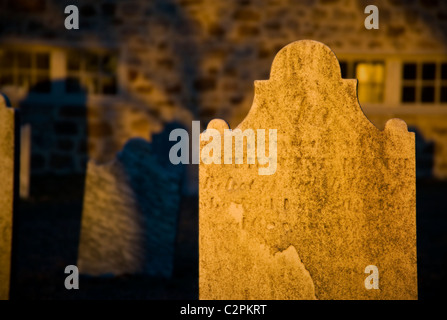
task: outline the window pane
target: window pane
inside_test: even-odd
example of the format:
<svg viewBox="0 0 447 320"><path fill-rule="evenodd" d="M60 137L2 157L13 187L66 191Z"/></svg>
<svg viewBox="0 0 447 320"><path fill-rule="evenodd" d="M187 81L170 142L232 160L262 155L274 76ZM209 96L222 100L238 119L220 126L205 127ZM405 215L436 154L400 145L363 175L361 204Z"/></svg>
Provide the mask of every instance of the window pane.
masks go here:
<svg viewBox="0 0 447 320"><path fill-rule="evenodd" d="M107 78L103 78L102 85L102 93L107 94L116 94L117 90L116 85L116 79L113 77L109 77Z"/></svg>
<svg viewBox="0 0 447 320"><path fill-rule="evenodd" d="M358 94L360 104L365 102L372 103L379 103L383 101L383 90L381 85L370 83L363 84L359 83Z"/></svg>
<svg viewBox="0 0 447 320"><path fill-rule="evenodd" d="M66 84L67 92L78 92L85 91L91 94L116 94L117 90L117 82L116 78L117 64L117 56L111 53L107 54L100 54L93 52L87 52L85 51L81 53L72 51L68 53L67 62L67 66L69 77L72 79L68 79Z"/></svg>
<svg viewBox="0 0 447 320"><path fill-rule="evenodd" d="M96 94L100 93L99 86L99 80L97 77L93 77L89 76L89 77L84 78L83 84L84 84L88 92L89 93Z"/></svg>
<svg viewBox="0 0 447 320"><path fill-rule="evenodd" d="M413 86L405 86L403 87L402 96L402 102L415 102L416 98L415 100L416 95L415 94L415 87Z"/></svg>
<svg viewBox="0 0 447 320"><path fill-rule="evenodd" d="M347 72L347 62L342 62L340 61L341 77L346 79L347 77L348 79Z"/></svg>
<svg viewBox="0 0 447 320"><path fill-rule="evenodd" d="M102 59L102 71L110 75L114 75L116 73L117 65L117 60L116 56L110 55L105 55Z"/></svg>
<svg viewBox="0 0 447 320"><path fill-rule="evenodd" d="M412 80L416 79L416 72L417 74L416 64L414 63L405 63L403 66L403 79L408 80Z"/></svg>
<svg viewBox="0 0 447 320"><path fill-rule="evenodd" d="M375 63L373 64L360 64L359 67L360 71L363 71L364 75L363 76L368 82L372 82L377 84L379 83L383 83L384 75L384 67L383 63Z"/></svg>
<svg viewBox="0 0 447 320"><path fill-rule="evenodd" d="M423 80L434 80L436 76L436 64L434 63L424 63L422 66L422 76Z"/></svg>
<svg viewBox="0 0 447 320"><path fill-rule="evenodd" d="M443 103L447 103L447 86L442 86L441 89L441 94L440 101Z"/></svg>
<svg viewBox="0 0 447 320"><path fill-rule="evenodd" d="M0 49L0 86L13 86L17 88L25 89L31 92L43 92L47 93L51 91L51 83L49 74L50 68L50 52L34 52L31 50L21 50L19 51L11 49Z"/></svg>
<svg viewBox="0 0 447 320"><path fill-rule="evenodd" d="M85 67L86 71L96 72L99 71L99 56L95 54L89 53L85 55Z"/></svg>
<svg viewBox="0 0 447 320"><path fill-rule="evenodd" d="M421 102L434 102L435 90L434 86L423 86L422 89Z"/></svg>
<svg viewBox="0 0 447 320"><path fill-rule="evenodd" d="M37 53L36 56L36 68L39 69L49 69L49 54L45 53Z"/></svg>
<svg viewBox="0 0 447 320"><path fill-rule="evenodd" d="M78 71L80 68L80 57L79 53L71 52L68 53L67 62L67 69L71 71Z"/></svg>
<svg viewBox="0 0 447 320"><path fill-rule="evenodd" d="M24 69L31 69L31 64L32 66L31 59L31 54L26 52L18 52L17 55L18 67Z"/></svg>
<svg viewBox="0 0 447 320"><path fill-rule="evenodd" d="M359 87L358 94L359 102L362 103L368 102L371 103L379 103L383 101L383 94L384 72L384 63L357 63L356 66L356 76L359 81Z"/></svg>
<svg viewBox="0 0 447 320"><path fill-rule="evenodd" d="M17 85L20 87L26 88L30 88L32 85L32 81L31 74L28 72L20 72L18 75L18 80Z"/></svg>
<svg viewBox="0 0 447 320"><path fill-rule="evenodd" d="M441 79L446 80L447 80L447 63L443 63L441 66Z"/></svg>
<svg viewBox="0 0 447 320"><path fill-rule="evenodd" d="M15 52L10 51L5 54L5 66L8 66L12 68L12 67L17 65L17 57L15 53Z"/></svg>
<svg viewBox="0 0 447 320"><path fill-rule="evenodd" d="M0 75L0 87L11 85L15 84L14 83L14 80L12 72L2 72Z"/></svg>
<svg viewBox="0 0 447 320"><path fill-rule="evenodd" d="M0 51L0 68L2 68L2 70L6 68L13 68L14 64L14 54L10 51L6 51L6 50L4 51Z"/></svg>

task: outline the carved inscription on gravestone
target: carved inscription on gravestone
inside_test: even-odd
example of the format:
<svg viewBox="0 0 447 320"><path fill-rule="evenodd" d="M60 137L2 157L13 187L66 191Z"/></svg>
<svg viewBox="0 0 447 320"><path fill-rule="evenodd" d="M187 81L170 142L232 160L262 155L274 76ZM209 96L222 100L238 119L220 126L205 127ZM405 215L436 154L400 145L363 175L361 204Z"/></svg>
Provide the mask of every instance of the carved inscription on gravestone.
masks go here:
<svg viewBox="0 0 447 320"><path fill-rule="evenodd" d="M248 164L245 155L243 164L224 164L222 152L222 164L199 164L199 247L200 255L199 294L201 299L417 299L415 176L415 138L401 119L390 119L382 132L365 118L357 99L357 79L341 79L339 63L334 53L324 44L313 41L297 41L283 48L274 59L269 80L255 82L255 98L249 114L237 128L243 130L272 129L277 129L277 171L270 175L259 175L260 163ZM364 282L367 275L364 271L367 265L377 266L380 274L380 289L366 290ZM223 120L214 120L207 126L223 132L228 127ZM270 149L267 133L265 151ZM208 141L201 141L201 151ZM248 147L244 141L244 153Z"/></svg>
<svg viewBox="0 0 447 320"><path fill-rule="evenodd" d="M14 155L15 133L15 118L14 109L8 108L2 95L0 95L0 300L4 300L9 298L10 271L11 257L12 225L14 191Z"/></svg>

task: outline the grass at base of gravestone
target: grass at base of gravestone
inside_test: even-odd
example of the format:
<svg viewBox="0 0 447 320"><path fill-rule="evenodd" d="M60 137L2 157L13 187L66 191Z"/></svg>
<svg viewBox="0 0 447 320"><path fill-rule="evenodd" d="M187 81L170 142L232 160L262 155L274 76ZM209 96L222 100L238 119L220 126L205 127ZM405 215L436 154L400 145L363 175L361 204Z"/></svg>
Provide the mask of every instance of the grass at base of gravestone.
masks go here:
<svg viewBox="0 0 447 320"><path fill-rule="evenodd" d="M84 182L84 176L70 176L66 177L33 177L31 183L31 199L19 202L19 212L17 218L17 231L18 235L17 250L18 258L14 265L12 299L198 299L198 201L197 197L182 198L180 209L178 233L176 242L173 277L169 280L139 275L128 275L96 278L80 275L79 290L67 290L64 286L65 277L64 270L67 265L76 264Z"/></svg>
<svg viewBox="0 0 447 320"><path fill-rule="evenodd" d="M72 177L32 178L31 193L30 200L19 202L18 223L19 238L17 247L19 255L15 271L11 298L18 299L197 299L198 289L197 215L198 209L197 198L193 197L182 199L180 212L179 231L176 244L174 277L170 280L163 280L141 276L123 276L111 278L92 278L80 276L80 290L66 290L64 286L65 275L63 271L66 265L75 263L77 251L84 180L80 177ZM441 284L447 280L447 214L447 203L444 198L447 193L447 181L417 180L417 239L419 300L438 299L447 296Z"/></svg>

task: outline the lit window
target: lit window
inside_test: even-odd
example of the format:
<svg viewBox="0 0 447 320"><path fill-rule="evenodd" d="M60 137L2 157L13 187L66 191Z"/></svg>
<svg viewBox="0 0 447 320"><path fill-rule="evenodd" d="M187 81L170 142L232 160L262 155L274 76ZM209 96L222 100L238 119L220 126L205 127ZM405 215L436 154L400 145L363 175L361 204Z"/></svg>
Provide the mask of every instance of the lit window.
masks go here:
<svg viewBox="0 0 447 320"><path fill-rule="evenodd" d="M69 51L67 54L67 69L66 92L71 93L77 93L81 92L83 87L88 93L95 94L117 94L117 81L116 77L117 61L117 56L109 53L101 53L81 51Z"/></svg>
<svg viewBox="0 0 447 320"><path fill-rule="evenodd" d="M342 78L358 78L358 98L360 103L382 103L384 98L384 85L385 67L383 61L340 61L340 66Z"/></svg>
<svg viewBox="0 0 447 320"><path fill-rule="evenodd" d="M373 103L380 103L383 101L384 83L384 64L381 62L366 63L362 62L356 64L356 77L359 81L358 88L358 97L360 102Z"/></svg>
<svg viewBox="0 0 447 320"><path fill-rule="evenodd" d="M425 62L420 63L412 62L403 63L402 72L402 102L407 103L447 103L447 63Z"/></svg>
<svg viewBox="0 0 447 320"><path fill-rule="evenodd" d="M17 87L28 91L44 93L48 93L51 91L50 78L50 54L47 52L36 52L20 50L6 49L0 49L0 88L4 88L10 86Z"/></svg>

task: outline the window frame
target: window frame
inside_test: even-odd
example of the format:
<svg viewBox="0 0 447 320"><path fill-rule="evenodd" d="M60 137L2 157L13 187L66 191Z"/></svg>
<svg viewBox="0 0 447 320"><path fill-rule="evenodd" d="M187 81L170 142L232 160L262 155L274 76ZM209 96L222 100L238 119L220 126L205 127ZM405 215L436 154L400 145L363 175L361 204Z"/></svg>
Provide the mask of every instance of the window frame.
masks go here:
<svg viewBox="0 0 447 320"><path fill-rule="evenodd" d="M355 79L358 81L357 88L358 91L360 82L356 76L356 65L363 63L370 63L372 64L383 63L384 69L384 76L382 86L382 102L358 102L362 105L376 106L380 106L386 103L387 80L387 76L389 71L387 66L387 62L385 57L381 55L364 55L356 54L354 55L341 55L337 56L339 63L346 63L346 72L345 79Z"/></svg>
<svg viewBox="0 0 447 320"><path fill-rule="evenodd" d="M442 86L447 86L447 79L441 79L441 73L442 65L445 64L447 65L447 57L443 58L445 59L440 58L434 59L435 58L429 59L430 58L415 60L406 59L402 61L402 72L405 64L416 64L416 79L409 80L403 79L403 71L402 74L402 80L401 91L406 84L414 85L416 89L414 102L406 102L402 101L402 104L409 105L417 104L426 105L447 105L447 101L442 103L441 98L441 94ZM434 102L426 102L422 101L422 91L423 87L428 85L431 84L434 88ZM423 79L423 64L435 64L435 79Z"/></svg>
<svg viewBox="0 0 447 320"><path fill-rule="evenodd" d="M36 78L39 74L42 75L44 69L38 69L36 65L35 57L39 54L48 54L49 62L48 60L49 65L48 70L47 74L50 84L50 88L49 92L39 92L31 91L32 85L26 88L16 84L7 86L5 91L12 91L17 94L27 94L29 93L46 95L51 94L52 89L51 86L52 77L51 76L52 63L51 56L51 52L43 48L32 48L30 51L28 48L20 46L14 46L4 45L0 44L0 49L15 52L16 57L18 52L25 52L30 54L31 58L31 64L29 68L22 69L18 65L17 60L10 69L12 73L13 81L15 84L17 81L17 77L19 77L22 72L26 71L31 78Z"/></svg>
<svg viewBox="0 0 447 320"><path fill-rule="evenodd" d="M360 86L361 84L358 78L356 73L358 65L363 64L374 65L372 66L379 65L383 65L383 82L368 82L364 84L371 86L372 85L380 85L380 90L382 91L382 95L380 101L374 102L365 102L371 104L381 104L385 101L386 79L386 64L384 59L351 59L347 60L341 61L347 63L346 73L346 77L352 79L358 79L358 95L360 95L359 90L360 92Z"/></svg>
<svg viewBox="0 0 447 320"><path fill-rule="evenodd" d="M447 114L447 102L440 102L441 86L447 84L447 80L440 81L440 74L436 79L435 85L439 93L436 93L438 98L435 102L402 102L403 76L403 69L404 63L415 63L419 64L426 63L435 63L439 66L447 62L447 55L439 53L428 54L424 53L418 54L377 54L373 53L369 54L353 53L340 53L336 55L339 62L353 61L379 61L381 60L385 62L384 99L382 103L361 103L362 108L367 112L380 113L399 112L397 113L414 114L424 113L427 114ZM349 65L353 65L353 63L348 63L347 75L353 74L353 69ZM441 72L440 66L436 71L437 73Z"/></svg>
<svg viewBox="0 0 447 320"><path fill-rule="evenodd" d="M119 52L113 50L97 49L80 49L79 53L82 57L80 60L80 65L79 69L75 70L70 70L68 66L68 58L70 53L79 49L67 49L65 53L65 63L66 81L69 79L71 74L77 76L80 80L81 85L86 85L82 83L88 78L94 79L98 81L99 90L103 89L104 80L111 75L107 75L101 67L101 59L105 57L108 53L116 57L116 68L112 76L115 80L115 93L93 92L89 91L86 87L86 94L94 96L104 97L116 97L119 93L119 79L118 73L119 65ZM99 58L97 64L98 69L96 72L86 69L86 57L90 54L95 56ZM65 94L71 95L74 94L78 94L75 92L71 92L67 91L67 86L65 86Z"/></svg>
<svg viewBox="0 0 447 320"><path fill-rule="evenodd" d="M95 103L104 104L108 104L112 101L123 97L124 88L127 88L126 71L125 64L123 63L125 56L125 49L114 47L78 46L76 47L58 44L37 44L30 40L29 43L18 42L14 40L4 41L0 41L0 48L5 50L24 51L34 54L39 53L49 53L49 70L50 92L34 92L15 86L8 86L0 89L13 101L18 102L26 97L32 99L38 103L44 103L53 102L57 99L69 95L73 101L85 99L85 95ZM65 89L68 72L67 58L69 50L81 50L91 52L112 53L116 56L117 64L115 72L116 84L116 92L113 94L92 93L88 92L82 93L69 93Z"/></svg>

